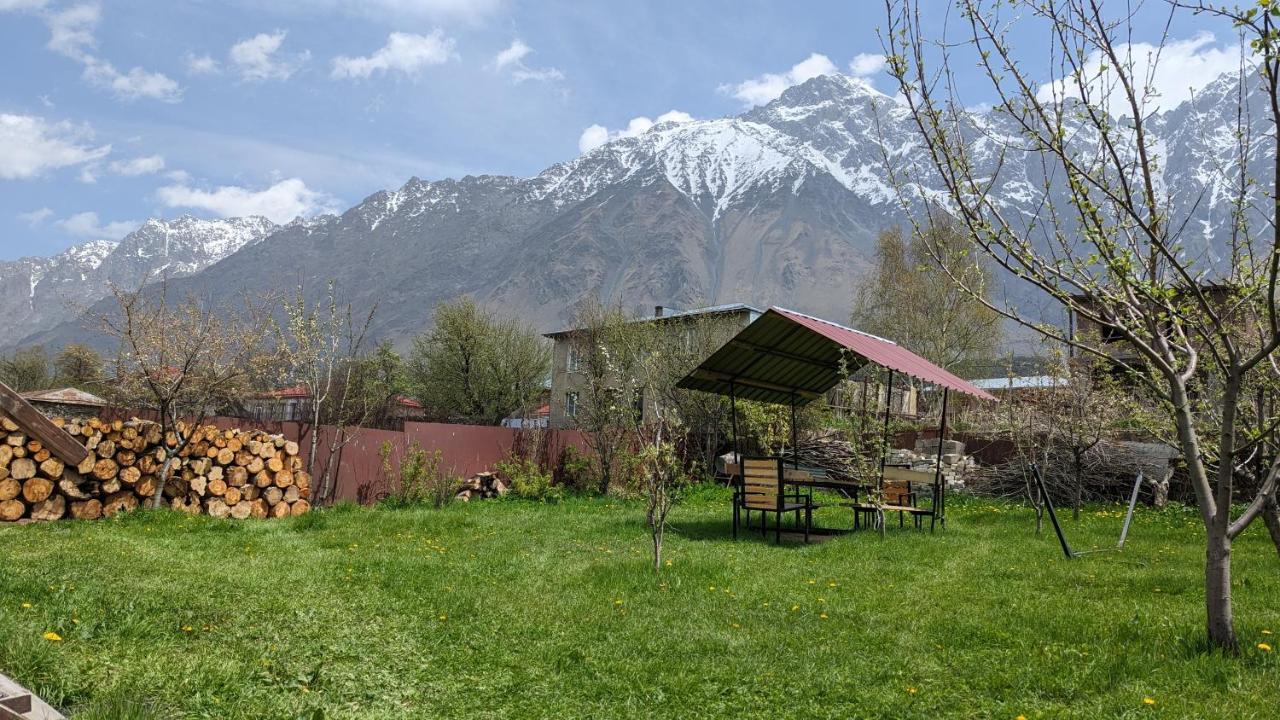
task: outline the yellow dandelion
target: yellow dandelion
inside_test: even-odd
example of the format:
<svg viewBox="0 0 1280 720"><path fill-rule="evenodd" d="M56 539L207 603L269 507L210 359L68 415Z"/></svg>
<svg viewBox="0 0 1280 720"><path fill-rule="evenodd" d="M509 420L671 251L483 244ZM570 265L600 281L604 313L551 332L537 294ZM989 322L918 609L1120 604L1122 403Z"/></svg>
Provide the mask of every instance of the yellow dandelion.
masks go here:
<svg viewBox="0 0 1280 720"><path fill-rule="evenodd" d="M193 632L193 627L189 625L185 625L182 627L182 631L188 633Z"/></svg>
<svg viewBox="0 0 1280 720"><path fill-rule="evenodd" d="M20 606L24 609L30 609L33 607L32 603L28 602L23 602Z"/></svg>
<svg viewBox="0 0 1280 720"><path fill-rule="evenodd" d="M1269 629L1265 629L1261 631L1261 634L1264 635L1269 636L1273 634L1272 631L1268 630Z"/></svg>
<svg viewBox="0 0 1280 720"><path fill-rule="evenodd" d="M739 629L740 627L741 626L737 623L733 623L732 622L731 627L735 629Z"/></svg>
<svg viewBox="0 0 1280 720"><path fill-rule="evenodd" d="M1148 697L1144 697L1142 702L1146 705L1151 706L1157 705L1155 699Z"/></svg>
<svg viewBox="0 0 1280 720"><path fill-rule="evenodd" d="M708 590L712 592L713 592L716 590L716 586L712 585L713 586L709 586Z"/></svg>
<svg viewBox="0 0 1280 720"><path fill-rule="evenodd" d="M442 615L444 614L440 615L438 619L441 621L446 621L447 619L447 615Z"/></svg>
<svg viewBox="0 0 1280 720"><path fill-rule="evenodd" d="M1024 715L1021 715L1017 716L1016 720L1027 720L1026 716Z"/></svg>
<svg viewBox="0 0 1280 720"><path fill-rule="evenodd" d="M829 582L827 586L830 588L834 588L838 586L836 582Z"/></svg>
<svg viewBox="0 0 1280 720"><path fill-rule="evenodd" d="M792 613L793 612L797 611L801 608L800 607L799 605L794 605L791 608Z"/></svg>
<svg viewBox="0 0 1280 720"><path fill-rule="evenodd" d="M812 585L816 584L816 580L811 579L807 581L807 584Z"/></svg>
<svg viewBox="0 0 1280 720"><path fill-rule="evenodd" d="M828 615L825 613L823 613L819 615L820 619L828 619Z"/></svg>
<svg viewBox="0 0 1280 720"><path fill-rule="evenodd" d="M54 642L61 642L63 638L57 633L52 631L48 631L43 634L43 639L47 641Z"/></svg>
<svg viewBox="0 0 1280 720"><path fill-rule="evenodd" d="M619 606L623 605L623 601L624 600L618 599L614 601L614 606Z"/></svg>
<svg viewBox="0 0 1280 720"><path fill-rule="evenodd" d="M913 695L917 693L917 689L914 687L908 687L907 690L908 693Z"/></svg>
<svg viewBox="0 0 1280 720"><path fill-rule="evenodd" d="M1256 646L1265 652L1271 652L1273 649L1271 645L1267 643L1260 643Z"/></svg>

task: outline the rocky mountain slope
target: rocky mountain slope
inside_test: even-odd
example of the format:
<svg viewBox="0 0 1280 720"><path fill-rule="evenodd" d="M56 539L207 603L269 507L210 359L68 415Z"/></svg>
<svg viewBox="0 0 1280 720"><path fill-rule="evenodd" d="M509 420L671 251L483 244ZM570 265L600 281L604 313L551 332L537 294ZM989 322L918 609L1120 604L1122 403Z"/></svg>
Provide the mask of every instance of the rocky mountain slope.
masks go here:
<svg viewBox="0 0 1280 720"><path fill-rule="evenodd" d="M118 242L94 240L76 245L52 257L27 257L12 261L0 261L0 315L9 321L0 325L0 347L14 344L26 336L74 319L87 308L106 297L112 283L134 287L146 277L180 277L197 272L244 247L263 238L277 226L265 218L258 217L206 220L183 216L173 220L150 220Z"/></svg>
<svg viewBox="0 0 1280 720"><path fill-rule="evenodd" d="M318 296L333 278L359 309L378 304L376 336L402 342L428 324L435 304L465 294L549 331L570 322L578 303L596 296L637 311L658 304L683 307L739 301L758 305L779 304L834 319L847 317L855 280L868 264L878 231L904 221L887 162L913 198L942 195L906 110L861 80L830 74L791 88L775 101L735 117L657 125L639 136L617 139L530 178L485 176L427 182L414 178L398 189L376 193L343 214L290 223L228 253L213 250L202 256L207 265L170 286L218 299L242 290L279 291L282 268L294 268L298 282ZM1234 104L1223 101L1236 85L1228 79L1215 82L1195 99L1157 117L1158 142L1166 162L1162 182L1206 249L1221 244L1232 224L1222 202L1223 132L1231 133ZM1000 152L1001 139L1017 140L1018 130L1010 118L990 111L970 114L965 123L978 151L978 173L996 173L995 196L1010 217L1023 218L1032 233L1045 207L1065 202L1058 185L1044 182L1043 165L1033 154ZM76 323L46 323L22 341L59 344L84 333ZM92 277L138 269L118 264L119 246L83 274ZM1082 134L1074 140L1087 152L1090 138ZM1263 157L1274 152L1274 145L1257 144Z"/></svg>

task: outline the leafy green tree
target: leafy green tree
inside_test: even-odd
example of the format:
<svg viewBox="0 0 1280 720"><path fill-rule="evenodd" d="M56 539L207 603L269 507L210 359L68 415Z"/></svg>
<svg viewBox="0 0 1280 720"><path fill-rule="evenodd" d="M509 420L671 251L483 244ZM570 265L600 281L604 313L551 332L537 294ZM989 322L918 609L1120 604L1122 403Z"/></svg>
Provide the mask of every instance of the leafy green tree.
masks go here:
<svg viewBox="0 0 1280 720"><path fill-rule="evenodd" d="M104 361L100 354L87 345L74 343L66 345L55 357L53 364L57 382L91 392L102 390L103 385Z"/></svg>
<svg viewBox="0 0 1280 720"><path fill-rule="evenodd" d="M7 358L0 360L0 381L19 392L49 389L54 381L50 371L50 362L42 345L19 349Z"/></svg>
<svg viewBox="0 0 1280 720"><path fill-rule="evenodd" d="M478 424L497 424L513 412L526 407L536 400L543 390L550 371L550 349L534 330L512 319L502 318L478 306L468 297L437 306L432 329L414 338L405 368L405 377L411 393L431 409L444 414L454 421Z"/></svg>

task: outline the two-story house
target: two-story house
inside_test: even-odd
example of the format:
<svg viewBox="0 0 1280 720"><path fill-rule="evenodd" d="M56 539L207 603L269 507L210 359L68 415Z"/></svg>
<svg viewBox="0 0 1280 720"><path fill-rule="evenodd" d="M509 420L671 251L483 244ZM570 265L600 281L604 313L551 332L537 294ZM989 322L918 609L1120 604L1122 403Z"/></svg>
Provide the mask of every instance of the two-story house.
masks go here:
<svg viewBox="0 0 1280 720"><path fill-rule="evenodd" d="M553 343L549 427L554 428L572 427L575 422L586 381L582 360L579 356L581 329L572 328L545 334ZM683 342L682 335L692 323L697 322L702 327L709 327L718 335L722 332L726 340L751 323L763 313L760 309L741 303L735 303L678 312L658 305L652 317L638 319L634 322L653 323L670 332L670 342ZM646 398L642 394L636 398L637 412L643 418L653 418L653 398Z"/></svg>

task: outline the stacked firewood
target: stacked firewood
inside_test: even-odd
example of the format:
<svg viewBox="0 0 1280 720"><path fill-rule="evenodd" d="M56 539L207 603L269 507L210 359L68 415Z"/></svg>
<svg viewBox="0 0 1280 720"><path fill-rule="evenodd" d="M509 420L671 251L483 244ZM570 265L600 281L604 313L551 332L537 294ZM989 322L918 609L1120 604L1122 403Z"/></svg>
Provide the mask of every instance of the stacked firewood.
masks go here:
<svg viewBox="0 0 1280 720"><path fill-rule="evenodd" d="M455 496L459 500L467 502L473 499L484 499L498 497L506 494L508 490L507 484L491 472L481 472L462 482Z"/></svg>
<svg viewBox="0 0 1280 720"><path fill-rule="evenodd" d="M127 421L93 418L52 421L89 449L89 455L78 467L67 466L39 442L26 436L12 419L0 415L0 521L76 519L97 519L148 504L160 483L165 457L181 444L178 432L163 433L159 423L134 419ZM310 479L298 454L297 443L258 430L220 429L211 425L178 428L189 440L176 454L160 496L166 505L187 513L242 519L301 515L310 509Z"/></svg>

